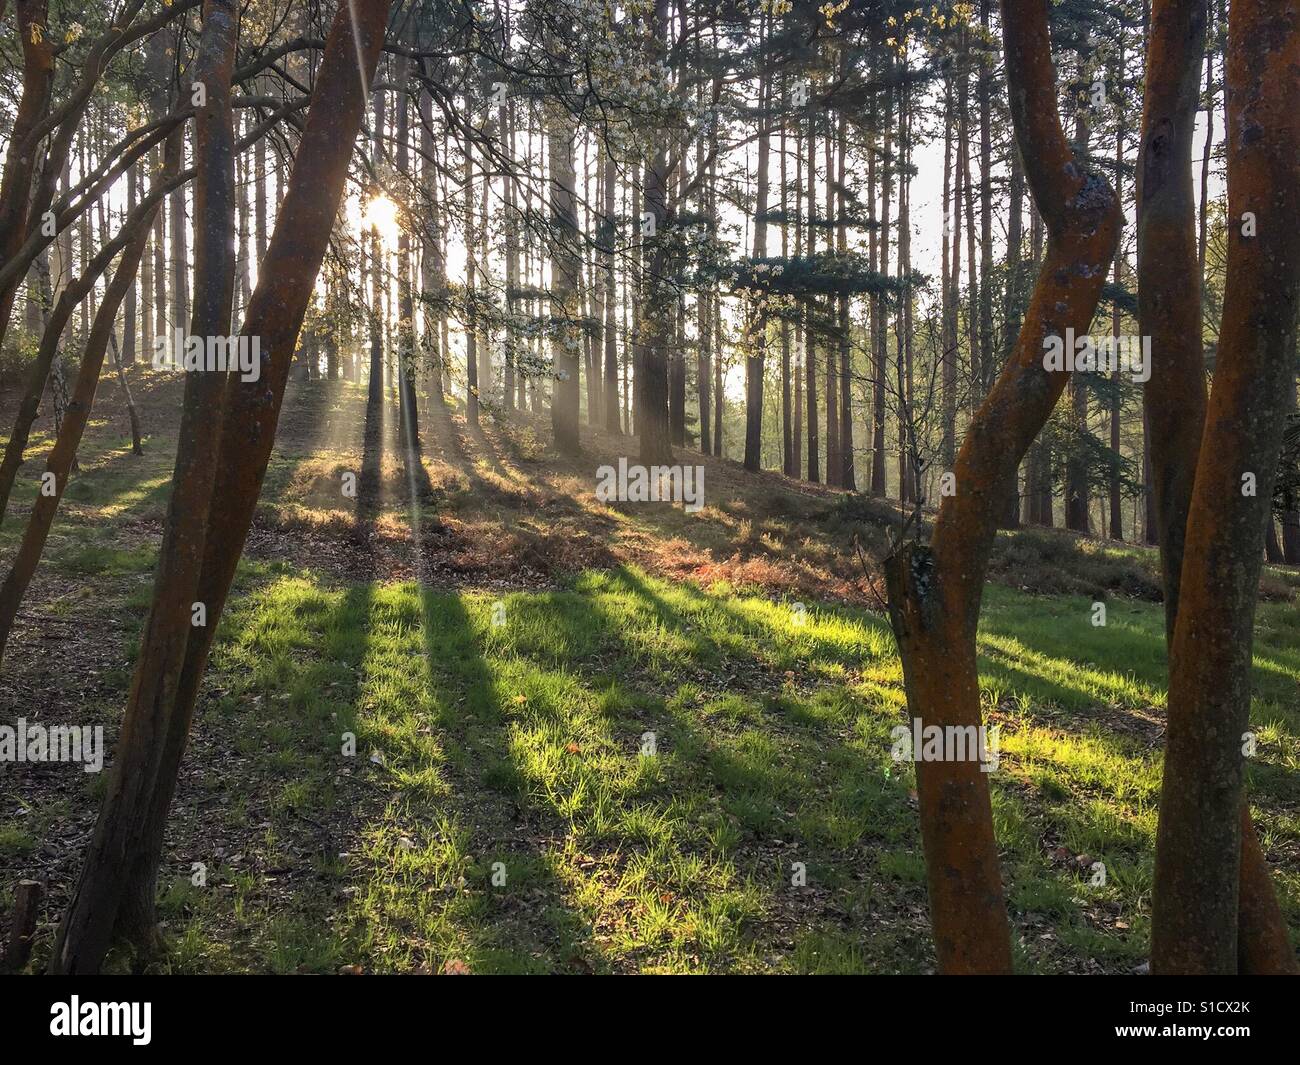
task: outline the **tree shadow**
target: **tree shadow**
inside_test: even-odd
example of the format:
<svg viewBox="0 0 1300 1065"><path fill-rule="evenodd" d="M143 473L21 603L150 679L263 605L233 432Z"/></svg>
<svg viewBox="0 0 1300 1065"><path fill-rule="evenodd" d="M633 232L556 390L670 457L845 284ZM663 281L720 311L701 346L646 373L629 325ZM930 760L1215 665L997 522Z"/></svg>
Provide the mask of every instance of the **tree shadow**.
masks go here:
<svg viewBox="0 0 1300 1065"><path fill-rule="evenodd" d="M420 588L422 622L430 691L439 708L435 724L447 758L443 767L450 793L438 812L453 819L466 830L468 846L477 857L474 874L481 880L482 922L467 945L471 970L581 972L604 966L589 924L571 900L543 844L564 831L562 821L544 816L528 802L525 781L514 759L508 700L481 649L479 630L460 595Z"/></svg>

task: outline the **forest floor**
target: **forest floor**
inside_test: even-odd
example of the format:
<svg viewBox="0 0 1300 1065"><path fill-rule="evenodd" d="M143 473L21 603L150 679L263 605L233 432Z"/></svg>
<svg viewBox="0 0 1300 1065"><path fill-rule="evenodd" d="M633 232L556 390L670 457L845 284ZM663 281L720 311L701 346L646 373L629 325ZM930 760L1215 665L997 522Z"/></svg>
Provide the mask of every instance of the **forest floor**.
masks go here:
<svg viewBox="0 0 1300 1065"><path fill-rule="evenodd" d="M883 504L682 450L680 462L705 465L705 507L596 502L596 467L628 452L619 437L584 431L585 456L568 461L548 453L545 421L518 415L468 431L459 409L425 416L421 462L404 460L391 424L366 437L361 388L326 382L292 384L261 504L202 692L170 824L161 881L168 954L149 967L172 972L923 972L933 970L912 769L891 759L890 729L904 720L901 675L887 621L852 545L879 552L897 512ZM1146 955L1165 696L1163 624L1154 552L1061 533L1026 531L1000 536L980 629L982 687L988 719L1001 727L1001 765L989 775L1020 969L1034 973L1140 972ZM181 395L176 377L134 373L147 453L134 458L116 388L107 380L49 544L0 673L0 721L104 725L109 744L116 737L164 521ZM1300 616L1292 599L1300 573L1269 567L1256 627L1251 802L1293 932L1300 939ZM0 776L0 933L19 877L45 880L49 894L32 966L42 966L107 778L68 764L4 764ZM51 441L43 415L0 534L0 563L11 560ZM10 425L14 398L0 396L0 424ZM356 499L343 493L346 473L362 476ZM1106 625L1093 625L1095 600L1107 602Z"/></svg>

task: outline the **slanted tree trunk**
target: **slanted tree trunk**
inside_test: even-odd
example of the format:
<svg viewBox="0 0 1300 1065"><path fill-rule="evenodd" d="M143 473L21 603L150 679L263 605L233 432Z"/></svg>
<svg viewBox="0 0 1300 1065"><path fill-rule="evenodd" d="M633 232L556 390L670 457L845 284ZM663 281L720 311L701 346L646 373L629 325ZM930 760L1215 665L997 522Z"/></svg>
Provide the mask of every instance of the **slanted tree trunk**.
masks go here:
<svg viewBox="0 0 1300 1065"><path fill-rule="evenodd" d="M17 613L38 566L60 502L67 487L84 430L90 416L108 344L116 339L113 335L117 314L123 299L134 283L152 221L165 184L180 171L183 127L179 127L169 142L168 156L163 173L144 206L135 208L118 234L119 242L124 245L113 277L98 308L93 325L86 338L85 347L75 384L46 466L46 472L53 475L53 493L38 491L19 547L0 590L0 655L2 659ZM138 417L128 390L126 394L131 420L134 452L141 454Z"/></svg>
<svg viewBox="0 0 1300 1065"><path fill-rule="evenodd" d="M25 450L51 370L58 356L64 329L86 294L90 292L96 280L107 268L127 240L120 232L117 237L98 252L80 275L72 279L64 286L48 316L36 356L29 369L27 384L19 406L13 429L0 462L0 522L4 517L17 473L24 459Z"/></svg>
<svg viewBox="0 0 1300 1065"><path fill-rule="evenodd" d="M1144 331L1152 330L1152 353L1161 352L1146 393L1158 522L1166 581L1167 625L1171 625L1169 706L1153 894L1152 969L1157 972L1295 971L1296 965L1245 805L1243 743L1249 720L1252 631L1264 534L1271 519L1271 496L1293 368L1290 361L1300 289L1300 232L1293 224L1300 201L1300 4L1239 0L1231 8L1227 63L1228 195L1228 264L1214 389L1205 403L1200 366L1199 261L1190 184L1190 149L1206 13L1204 3L1171 1L1154 5L1141 164L1140 296ZM1182 426L1170 423L1174 401L1182 405ZM1255 229L1243 232L1245 214L1255 215ZM1242 484L1247 473L1257 481L1253 493Z"/></svg>
<svg viewBox="0 0 1300 1065"><path fill-rule="evenodd" d="M137 456L143 456L141 421L125 372L115 335L110 333L109 340L113 353L115 371L127 410L132 440L132 453Z"/></svg>
<svg viewBox="0 0 1300 1065"><path fill-rule="evenodd" d="M972 419L955 464L956 492L943 500L929 546L909 541L884 561L891 620L900 650L910 715L924 726L978 727L982 724L975 641L984 581L1005 487L1066 386L1069 374L1044 369L1044 341L1072 329L1083 334L1091 322L1122 223L1118 201L1104 179L1086 171L1072 153L1060 123L1045 0L1006 0L1002 22L1010 108L1029 183L1050 235L1047 252L1013 355ZM916 769L932 924L940 969L947 973L1005 972L1011 969L1011 949L987 779L977 760L918 761Z"/></svg>
<svg viewBox="0 0 1300 1065"><path fill-rule="evenodd" d="M106 66L119 51L142 38L160 36L158 31L190 5L164 5L152 16L134 22L145 0L126 0L114 17L113 26L93 42L80 65L80 74L69 87L64 101L56 108L39 116L20 141L11 136L9 150L35 167L41 142L48 143L34 190L19 169L11 186L29 199L25 214L27 237L15 255L0 255L0 341L4 340L17 287L31 263L49 241L31 223L46 216L60 176L66 172L75 138L82 128L82 121ZM39 12L34 19L20 20L26 31L24 40L48 49L51 57L59 49L44 20L45 3L19 9ZM58 226L71 226L80 212L58 211ZM123 168L136 158L129 152L124 155ZM0 231L0 248L6 247L6 234ZM32 32L33 21L40 27L38 32Z"/></svg>
<svg viewBox="0 0 1300 1065"><path fill-rule="evenodd" d="M32 135L49 111L54 79L54 41L48 29L48 0L17 0L15 7L15 30L20 42L23 58L22 93L9 135L3 175L0 185L0 263L6 263L14 257L25 241L34 220L30 210L37 208L37 217L45 205L32 202L32 189L39 161ZM0 291L0 340L3 334L21 278L15 275Z"/></svg>
<svg viewBox="0 0 1300 1065"><path fill-rule="evenodd" d="M147 619L109 786L72 901L57 936L50 967L57 973L96 970L115 933L148 950L155 945L155 888L162 838L131 853L145 838L157 789L174 787L175 777L162 781L158 769L164 764L170 707L180 675L187 640L196 621L197 589L218 453L211 444L212 426L221 420L227 381L225 372L199 371L187 375L171 497L156 578L154 601ZM206 101L195 113L197 291L189 335L203 339L228 336L233 295L235 182L230 87L238 25L238 7L233 0L204 0L202 33L190 74L193 82L205 85ZM167 143L168 167L179 167L184 127L178 126ZM131 876L132 863L149 862L148 875Z"/></svg>
<svg viewBox="0 0 1300 1065"><path fill-rule="evenodd" d="M145 707L138 697L152 678L165 674L144 643L105 801L73 899L56 936L49 969L57 974L97 970L126 899L150 911L163 833L203 669L251 522L270 455L294 347L342 197L350 157L387 22L388 0L354 0L341 5L327 40L304 131L273 238L248 309L243 335L261 337L263 371L257 382L232 382L221 427L217 482L209 496L221 505L209 508L196 601L207 605L207 626L191 628L188 602L173 635L184 647L183 668L163 686L162 699ZM159 580L152 617L177 588Z"/></svg>

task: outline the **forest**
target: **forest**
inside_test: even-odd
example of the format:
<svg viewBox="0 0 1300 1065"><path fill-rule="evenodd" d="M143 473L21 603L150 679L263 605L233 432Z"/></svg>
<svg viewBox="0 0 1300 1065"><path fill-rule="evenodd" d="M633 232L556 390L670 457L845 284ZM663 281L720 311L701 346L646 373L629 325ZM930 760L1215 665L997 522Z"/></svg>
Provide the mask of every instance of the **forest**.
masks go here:
<svg viewBox="0 0 1300 1065"><path fill-rule="evenodd" d="M1300 0L0 0L0 972L32 974L1295 974L1300 971Z"/></svg>

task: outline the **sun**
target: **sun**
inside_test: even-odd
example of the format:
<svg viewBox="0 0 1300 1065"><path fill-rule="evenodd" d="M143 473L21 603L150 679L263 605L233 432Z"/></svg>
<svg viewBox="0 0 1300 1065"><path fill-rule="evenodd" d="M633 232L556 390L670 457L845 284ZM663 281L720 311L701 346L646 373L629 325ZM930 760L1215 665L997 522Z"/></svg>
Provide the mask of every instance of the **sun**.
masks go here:
<svg viewBox="0 0 1300 1065"><path fill-rule="evenodd" d="M398 205L383 193L379 193L371 198L365 205L362 220L365 229L374 228L386 246L396 246L401 230Z"/></svg>

